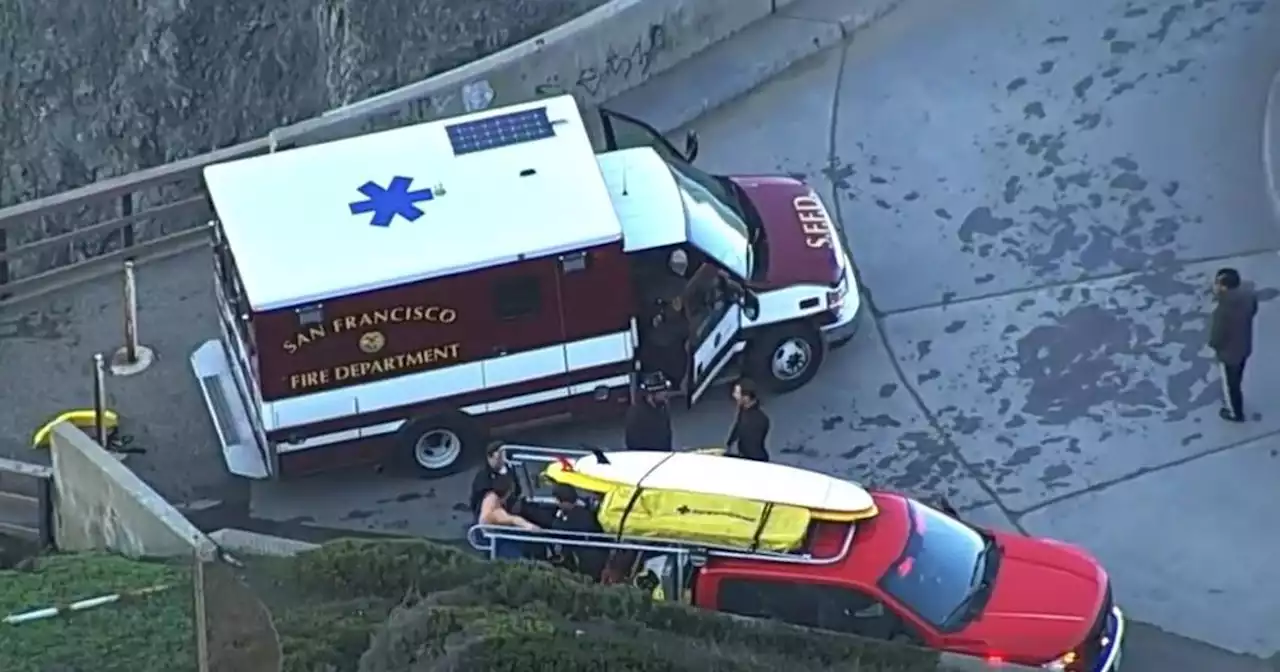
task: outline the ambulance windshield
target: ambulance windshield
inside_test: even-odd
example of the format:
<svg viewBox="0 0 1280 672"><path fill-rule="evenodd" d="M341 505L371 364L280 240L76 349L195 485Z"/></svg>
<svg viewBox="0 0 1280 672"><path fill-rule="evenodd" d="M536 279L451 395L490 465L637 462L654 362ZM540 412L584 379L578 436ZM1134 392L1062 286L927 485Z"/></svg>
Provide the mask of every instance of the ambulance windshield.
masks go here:
<svg viewBox="0 0 1280 672"><path fill-rule="evenodd" d="M687 163L674 161L668 162L682 197L688 221L690 242L709 255L726 268L744 279L752 279L753 263L752 239L747 217L742 208L742 203L727 180L710 175Z"/></svg>

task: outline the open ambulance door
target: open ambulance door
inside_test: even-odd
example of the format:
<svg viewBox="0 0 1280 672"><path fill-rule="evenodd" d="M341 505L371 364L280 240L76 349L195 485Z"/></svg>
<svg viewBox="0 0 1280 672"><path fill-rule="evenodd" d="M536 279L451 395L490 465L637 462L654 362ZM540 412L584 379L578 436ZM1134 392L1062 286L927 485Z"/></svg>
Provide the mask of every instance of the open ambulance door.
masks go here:
<svg viewBox="0 0 1280 672"><path fill-rule="evenodd" d="M634 118L602 108L599 109L604 139L605 152L640 147L653 147L666 161L692 164L698 155L699 143L697 134L693 131L688 132L685 139L685 147L683 151L678 150L659 132L651 126Z"/></svg>
<svg viewBox="0 0 1280 672"><path fill-rule="evenodd" d="M686 402L691 406L698 401L721 373L734 356L746 347L741 337L743 314L742 306L726 293L717 291L715 297L707 302L706 311L699 316L696 306L689 306L691 332L688 345L689 358Z"/></svg>

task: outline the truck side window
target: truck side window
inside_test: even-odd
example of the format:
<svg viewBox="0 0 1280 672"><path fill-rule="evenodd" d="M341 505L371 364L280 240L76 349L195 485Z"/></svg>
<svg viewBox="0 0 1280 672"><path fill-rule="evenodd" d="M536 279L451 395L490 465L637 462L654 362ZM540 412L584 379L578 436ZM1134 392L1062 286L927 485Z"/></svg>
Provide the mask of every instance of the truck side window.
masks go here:
<svg viewBox="0 0 1280 672"><path fill-rule="evenodd" d="M522 276L496 282L493 287L494 314L500 320L513 320L530 315L538 314L541 309L541 285L537 278L529 276Z"/></svg>
<svg viewBox="0 0 1280 672"><path fill-rule="evenodd" d="M719 582L717 610L738 615L778 620L792 624L884 639L892 638L901 627L901 621L894 612L874 598L853 589L823 584L735 578L726 578Z"/></svg>

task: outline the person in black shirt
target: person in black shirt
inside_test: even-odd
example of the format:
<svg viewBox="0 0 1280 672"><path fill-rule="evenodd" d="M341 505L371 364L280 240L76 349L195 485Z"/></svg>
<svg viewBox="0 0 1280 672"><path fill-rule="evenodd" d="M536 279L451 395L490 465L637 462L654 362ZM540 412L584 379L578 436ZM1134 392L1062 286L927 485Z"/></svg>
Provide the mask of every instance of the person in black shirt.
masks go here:
<svg viewBox="0 0 1280 672"><path fill-rule="evenodd" d="M630 450L673 451L673 438L670 415L664 395L669 387L665 376L656 372L645 375L641 383L640 393L628 411L625 426L625 447Z"/></svg>
<svg viewBox="0 0 1280 672"><path fill-rule="evenodd" d="M553 496L556 502L557 509L551 528L560 531L585 534L602 534L603 530L592 510L583 504L575 488L565 484L556 484L553 489ZM599 577L608 559L608 550L601 547L579 546L568 546L559 550L567 568L573 569L594 578Z"/></svg>
<svg viewBox="0 0 1280 672"><path fill-rule="evenodd" d="M735 384L732 394L738 409L734 424L726 443L726 448L732 448L736 443L738 456L748 459L769 462L769 455L766 449L766 440L771 424L768 417L761 408L758 393L750 380L742 379Z"/></svg>
<svg viewBox="0 0 1280 672"><path fill-rule="evenodd" d="M473 513L479 515L481 504L486 494L492 491L495 480L499 475L510 474L510 470L503 455L503 443L498 440L489 444L486 449L486 461L478 470L473 480L470 493L469 508ZM522 495L520 484L512 477L512 487L504 505L508 510L514 512Z"/></svg>

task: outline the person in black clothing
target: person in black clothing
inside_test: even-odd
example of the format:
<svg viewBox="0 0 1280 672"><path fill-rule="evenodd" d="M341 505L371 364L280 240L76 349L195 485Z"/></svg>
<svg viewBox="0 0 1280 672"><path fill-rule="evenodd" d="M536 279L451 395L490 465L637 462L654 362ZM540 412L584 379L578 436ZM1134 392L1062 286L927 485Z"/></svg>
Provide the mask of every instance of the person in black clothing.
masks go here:
<svg viewBox="0 0 1280 672"><path fill-rule="evenodd" d="M1243 422L1246 418L1244 411L1242 383L1246 363L1252 352L1253 334L1253 324L1258 308L1258 299L1252 288L1244 284L1238 271L1233 268L1221 268L1215 275L1213 286L1216 302L1211 319L1209 341L1220 367L1224 390L1223 407L1220 411L1220 417L1231 422Z"/></svg>
<svg viewBox="0 0 1280 672"><path fill-rule="evenodd" d="M625 426L625 447L630 450L673 451L673 438L670 415L665 398L665 394L669 387L665 376L658 372L645 374L641 384L640 393L628 411Z"/></svg>
<svg viewBox="0 0 1280 672"><path fill-rule="evenodd" d="M495 480L501 475L509 475L510 471L503 454L503 443L498 440L489 444L486 449L486 461L478 470L473 480L470 493L469 508L475 514L479 514L482 501L487 493L493 491ZM504 506L514 513L522 494L519 482L512 478L512 486Z"/></svg>
<svg viewBox="0 0 1280 672"><path fill-rule="evenodd" d="M551 528L560 531L587 534L602 534L603 530L592 510L583 504L576 489L567 484L556 484L552 490L557 509ZM608 550L600 547L580 546L570 546L559 550L566 567L580 572L593 578L599 577L608 559Z"/></svg>
<svg viewBox="0 0 1280 672"><path fill-rule="evenodd" d="M736 443L738 456L748 459L767 462L770 458L765 446L771 422L762 409L755 386L748 380L743 379L736 383L732 393L738 409L734 424L726 443L726 448L732 448Z"/></svg>
<svg viewBox="0 0 1280 672"><path fill-rule="evenodd" d="M688 321L683 312L682 299L678 296L662 304L660 312L655 316L648 336L651 366L650 370L661 371L668 381L680 382L685 379L689 363L689 356L686 345L689 337Z"/></svg>

